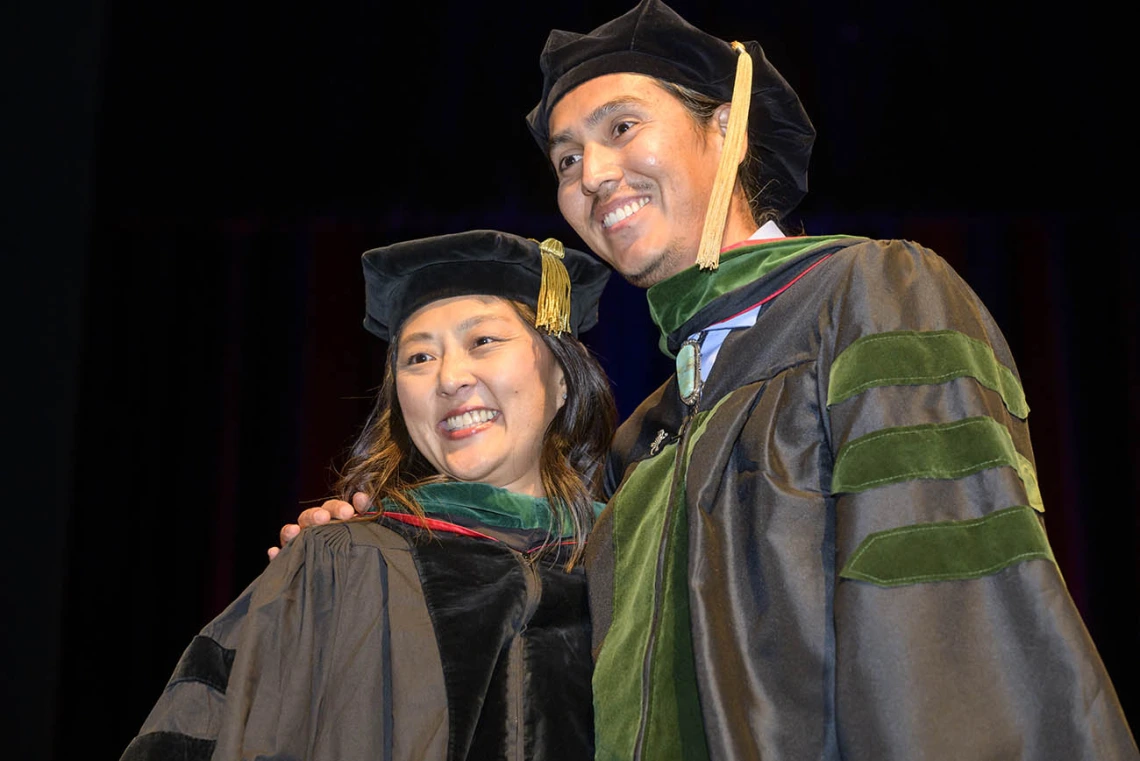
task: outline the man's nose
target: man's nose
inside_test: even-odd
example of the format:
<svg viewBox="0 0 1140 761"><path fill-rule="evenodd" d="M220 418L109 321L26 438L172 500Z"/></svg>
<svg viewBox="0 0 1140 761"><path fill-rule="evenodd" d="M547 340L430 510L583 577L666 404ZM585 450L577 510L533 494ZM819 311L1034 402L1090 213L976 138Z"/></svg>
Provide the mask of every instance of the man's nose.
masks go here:
<svg viewBox="0 0 1140 761"><path fill-rule="evenodd" d="M595 143L589 143L584 147L582 157L582 190L590 196L601 191L609 184L614 184L621 179L621 169L619 164L617 151L609 147Z"/></svg>

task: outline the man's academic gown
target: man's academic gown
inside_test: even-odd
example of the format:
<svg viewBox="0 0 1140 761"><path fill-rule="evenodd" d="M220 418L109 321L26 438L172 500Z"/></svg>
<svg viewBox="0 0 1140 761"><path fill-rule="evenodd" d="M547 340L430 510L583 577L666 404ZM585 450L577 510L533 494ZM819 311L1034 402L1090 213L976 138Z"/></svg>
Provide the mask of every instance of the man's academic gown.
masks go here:
<svg viewBox="0 0 1140 761"><path fill-rule="evenodd" d="M1007 344L981 301L941 258L912 242L809 237L748 246L725 254L716 274L689 269L649 290L650 305L670 353L706 327L761 304L755 326L731 332L693 404L683 402L676 376L656 391L619 431L608 475L614 494L586 548L596 662L594 684L598 760L662 759L907 761L1137 759L1137 750L1108 677L1058 571L1046 538L1020 380Z"/></svg>

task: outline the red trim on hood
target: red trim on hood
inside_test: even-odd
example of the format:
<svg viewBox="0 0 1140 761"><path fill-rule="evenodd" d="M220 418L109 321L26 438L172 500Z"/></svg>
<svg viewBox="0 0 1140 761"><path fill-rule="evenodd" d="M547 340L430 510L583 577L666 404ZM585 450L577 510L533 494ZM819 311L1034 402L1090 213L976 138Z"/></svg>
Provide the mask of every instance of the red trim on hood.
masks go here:
<svg viewBox="0 0 1140 761"><path fill-rule="evenodd" d="M391 512L385 512L384 516L407 524L444 532L452 533L470 537L482 538L494 541L500 541L494 537L460 525L434 518L421 518L412 514Z"/></svg>
<svg viewBox="0 0 1140 761"><path fill-rule="evenodd" d="M723 254L732 250L746 246L785 240L792 240L807 237L805 234L800 236L781 236L769 238L749 238L729 245L722 248L719 253Z"/></svg>
<svg viewBox="0 0 1140 761"><path fill-rule="evenodd" d="M827 254L811 265L780 289L754 304L741 310L737 313L718 322L705 329L710 329L720 324L731 320L745 313L766 303L787 290L800 279L832 256L834 254Z"/></svg>

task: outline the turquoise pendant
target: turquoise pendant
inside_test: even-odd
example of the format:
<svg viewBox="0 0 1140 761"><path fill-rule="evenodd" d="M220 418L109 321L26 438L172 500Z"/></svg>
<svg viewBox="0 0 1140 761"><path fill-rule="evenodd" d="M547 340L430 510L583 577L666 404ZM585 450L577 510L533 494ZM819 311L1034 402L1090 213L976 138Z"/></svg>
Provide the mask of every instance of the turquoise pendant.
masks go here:
<svg viewBox="0 0 1140 761"><path fill-rule="evenodd" d="M699 400L702 383L700 369L700 342L691 339L685 341L681 346L676 357L676 369L679 393L686 405L692 406Z"/></svg>

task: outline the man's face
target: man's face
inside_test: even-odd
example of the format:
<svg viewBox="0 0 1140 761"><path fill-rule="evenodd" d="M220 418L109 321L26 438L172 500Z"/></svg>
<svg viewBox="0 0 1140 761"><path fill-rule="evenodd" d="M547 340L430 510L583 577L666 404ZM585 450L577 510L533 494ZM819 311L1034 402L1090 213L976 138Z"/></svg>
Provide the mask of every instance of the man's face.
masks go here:
<svg viewBox="0 0 1140 761"><path fill-rule="evenodd" d="M588 246L634 285L646 288L694 264L723 141L721 131L714 125L698 126L679 100L649 77L621 72L602 76L583 83L562 98L550 114L549 129L551 136L550 157L559 179L558 204L564 217Z"/></svg>

